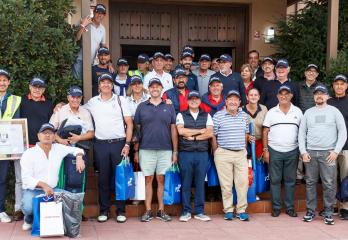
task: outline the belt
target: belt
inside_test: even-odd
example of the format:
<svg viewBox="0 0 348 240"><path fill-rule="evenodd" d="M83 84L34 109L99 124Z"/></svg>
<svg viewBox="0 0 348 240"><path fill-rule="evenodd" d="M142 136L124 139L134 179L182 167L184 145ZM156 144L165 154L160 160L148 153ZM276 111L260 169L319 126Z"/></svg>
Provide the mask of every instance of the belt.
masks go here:
<svg viewBox="0 0 348 240"><path fill-rule="evenodd" d="M111 143L109 144L114 143L124 141L127 139L125 138L118 138L114 139L106 139L108 140L95 139L95 142L104 143Z"/></svg>
<svg viewBox="0 0 348 240"><path fill-rule="evenodd" d="M222 149L235 152L243 151L245 149L236 149L222 148L221 146Z"/></svg>

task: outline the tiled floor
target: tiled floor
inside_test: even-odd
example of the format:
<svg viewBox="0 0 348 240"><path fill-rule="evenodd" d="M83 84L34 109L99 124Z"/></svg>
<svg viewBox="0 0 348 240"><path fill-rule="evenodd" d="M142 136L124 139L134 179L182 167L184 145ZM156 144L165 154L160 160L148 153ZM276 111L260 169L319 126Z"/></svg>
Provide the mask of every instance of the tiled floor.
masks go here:
<svg viewBox="0 0 348 240"><path fill-rule="evenodd" d="M312 223L305 223L301 221L302 212L298 218L291 218L282 213L279 218L273 218L268 214L252 214L250 222L242 222L238 220L228 221L223 220L222 215L216 215L212 216L212 221L206 223L193 219L187 223L180 223L176 217L172 222L165 223L155 219L148 223L142 223L136 218L129 218L125 224L118 224L112 218L107 222L102 224L95 221L83 222L81 230L81 239L119 240L144 240L148 239L155 240L170 240L174 239L203 240L220 239L257 240L291 240L332 240L337 239L344 240L348 240L348 221L343 221L336 218L335 225L331 226L325 225L319 216ZM22 222L8 224L0 223L0 240L14 240L39 239L30 236L30 232L25 232L21 230L21 226ZM51 239L69 239L62 237L57 238L48 238Z"/></svg>

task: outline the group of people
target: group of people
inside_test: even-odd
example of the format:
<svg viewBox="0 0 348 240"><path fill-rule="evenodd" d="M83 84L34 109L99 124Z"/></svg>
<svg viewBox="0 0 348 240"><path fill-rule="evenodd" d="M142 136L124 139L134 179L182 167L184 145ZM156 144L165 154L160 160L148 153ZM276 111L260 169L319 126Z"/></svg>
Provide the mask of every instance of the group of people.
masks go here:
<svg viewBox="0 0 348 240"><path fill-rule="evenodd" d="M185 222L193 218L204 221L212 220L204 213L205 180L209 158L214 159L222 193L224 219L231 220L237 218L244 222L250 219L247 212L248 172L248 143L256 142L256 157L268 163L271 184L272 216L279 217L282 208L281 185L283 181L285 192L284 202L286 215L297 217L294 204L296 180L305 176L307 209L302 221L311 222L315 216L317 205L316 186L320 177L322 182L324 207L322 213L325 224L332 225L337 187L337 169L341 180L348 176L348 158L347 127L348 116L347 77L339 73L332 81L333 94L330 99L328 87L317 81L320 70L315 64L309 64L304 71L305 81L294 82L289 78L290 66L286 59L275 60L266 56L260 63L259 54L256 50L248 52L248 63L243 65L240 73L232 70L232 57L228 54L222 54L213 66L211 57L206 53L199 57L198 68L193 69L194 51L189 45L183 48L178 66L174 68L172 55L157 52L150 58L145 53L138 56L138 69L130 71L127 59L119 58L114 69L110 60L110 52L104 44L98 48L93 44L99 62L92 67L93 85L93 97L81 105L83 93L80 87L72 86L67 93L67 104L57 106L53 112L53 105L44 95L46 84L43 78L35 77L30 81L28 95L21 97L9 94L10 73L0 68L1 119L26 118L28 123L29 143L30 148L24 152L20 161L15 161L16 193L14 220L24 219L23 230L30 230L32 221L32 198L41 193L52 194L57 188L59 170L63 158L70 153L76 156L76 169L80 172L86 168L83 156L87 152L77 146L82 141L93 140L93 159L95 168L98 172L99 222L108 221L111 202L111 194L115 188L115 169L124 157L131 155L134 164L138 164L145 177L145 211L141 218L142 222L150 222L154 217L168 222L172 219L165 211L163 200L165 173L173 164L179 163L181 178L181 196L183 209L179 220ZM0 161L0 222L11 222L11 218L5 213L6 183L9 161ZM100 22L106 11L105 6L97 4L93 19L82 19L79 39L87 28L99 32ZM65 140L55 131L68 122L82 126L81 134L72 133ZM116 222L126 222L125 201L116 201ZM152 210L153 182L156 175L158 210L154 214ZM340 218L348 220L348 203L340 203ZM194 187L194 208L191 207L191 187ZM237 205L233 205L233 185L237 195ZM249 125L251 121L255 127L255 132L250 132Z"/></svg>

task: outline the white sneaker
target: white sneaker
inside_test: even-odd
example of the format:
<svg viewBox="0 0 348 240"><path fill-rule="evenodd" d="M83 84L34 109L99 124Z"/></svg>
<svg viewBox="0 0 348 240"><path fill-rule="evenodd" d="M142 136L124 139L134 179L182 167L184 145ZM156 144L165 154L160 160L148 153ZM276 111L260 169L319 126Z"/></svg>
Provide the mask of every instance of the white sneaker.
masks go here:
<svg viewBox="0 0 348 240"><path fill-rule="evenodd" d="M122 223L126 222L127 218L123 215L118 215L116 219L116 220L118 223Z"/></svg>
<svg viewBox="0 0 348 240"><path fill-rule="evenodd" d="M1 212L0 215L0 222L7 223L8 223L12 222L11 218L8 216L6 212Z"/></svg>
<svg viewBox="0 0 348 240"><path fill-rule="evenodd" d="M106 222L108 220L108 216L106 215L99 215L97 219L98 222Z"/></svg>
<svg viewBox="0 0 348 240"><path fill-rule="evenodd" d="M188 222L191 218L191 213L185 213L181 215L179 219L179 221L184 222Z"/></svg>
<svg viewBox="0 0 348 240"><path fill-rule="evenodd" d="M211 218L208 216L204 214L198 214L194 216L195 219L206 222L209 221L211 221Z"/></svg>
<svg viewBox="0 0 348 240"><path fill-rule="evenodd" d="M26 223L25 220L22 226L22 230L25 231L27 231L31 229L32 228L32 224Z"/></svg>

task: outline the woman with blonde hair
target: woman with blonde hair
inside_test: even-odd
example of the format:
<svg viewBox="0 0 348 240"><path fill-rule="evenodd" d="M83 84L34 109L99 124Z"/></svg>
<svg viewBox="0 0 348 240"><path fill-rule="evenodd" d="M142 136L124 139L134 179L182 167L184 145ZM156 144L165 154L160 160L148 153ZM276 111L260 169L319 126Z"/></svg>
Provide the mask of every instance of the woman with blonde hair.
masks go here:
<svg viewBox="0 0 348 240"><path fill-rule="evenodd" d="M248 95L249 90L254 88L254 82L252 81L253 77L253 71L251 65L247 64L243 64L241 68L241 77L243 81L245 88L245 94Z"/></svg>

